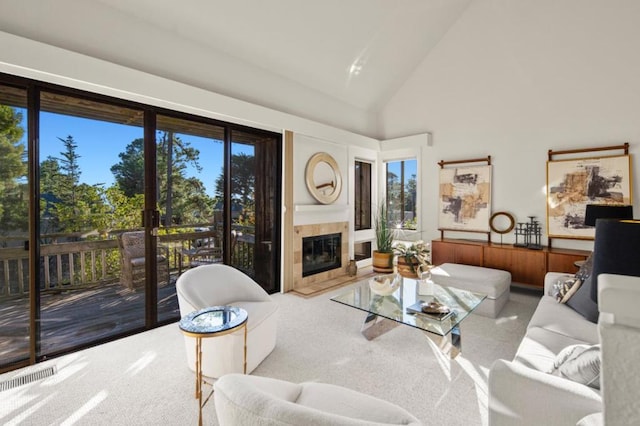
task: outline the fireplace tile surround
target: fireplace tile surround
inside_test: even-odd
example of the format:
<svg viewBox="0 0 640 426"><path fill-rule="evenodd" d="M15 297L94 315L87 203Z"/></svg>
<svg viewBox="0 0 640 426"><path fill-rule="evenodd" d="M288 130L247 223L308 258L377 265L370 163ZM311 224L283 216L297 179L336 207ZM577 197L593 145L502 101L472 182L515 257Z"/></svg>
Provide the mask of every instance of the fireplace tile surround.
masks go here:
<svg viewBox="0 0 640 426"><path fill-rule="evenodd" d="M349 260L349 245L348 222L335 222L331 223L326 223L294 226L294 248L293 261L294 277L293 290L300 289L319 282L347 275L346 270ZM302 239L308 237L335 233L341 233L341 267L319 273L305 277L302 276L303 261L302 254Z"/></svg>

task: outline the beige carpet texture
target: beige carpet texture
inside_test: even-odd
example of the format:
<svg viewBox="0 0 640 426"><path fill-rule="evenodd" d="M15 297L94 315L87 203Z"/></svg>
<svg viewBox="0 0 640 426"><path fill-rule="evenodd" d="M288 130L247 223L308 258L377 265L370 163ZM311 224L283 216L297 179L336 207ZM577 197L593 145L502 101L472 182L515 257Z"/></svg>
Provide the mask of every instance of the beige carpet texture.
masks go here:
<svg viewBox="0 0 640 426"><path fill-rule="evenodd" d="M442 354L421 330L402 325L369 342L359 333L365 313L329 300L333 296L351 287L347 286L310 298L303 298L289 294L272 295L280 305L277 347L252 374L296 382L314 381L341 385L394 403L409 411L428 425L487 425L487 374L494 359L513 357L540 296L526 292L512 291L510 300L497 319L471 315L462 322L462 354L453 360ZM194 375L187 367L183 337L176 323L164 327L54 359L20 370L0 375L0 383L6 383L28 373L54 367L56 372L48 377L0 391L0 425L196 425L198 420L198 403L194 395ZM205 425L218 425L213 397L204 408L203 420Z"/></svg>

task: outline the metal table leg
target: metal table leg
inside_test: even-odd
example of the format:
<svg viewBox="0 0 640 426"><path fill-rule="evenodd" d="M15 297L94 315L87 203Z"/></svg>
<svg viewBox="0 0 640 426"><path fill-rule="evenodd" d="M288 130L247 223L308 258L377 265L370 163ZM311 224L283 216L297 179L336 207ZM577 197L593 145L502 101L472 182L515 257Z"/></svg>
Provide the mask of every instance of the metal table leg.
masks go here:
<svg viewBox="0 0 640 426"><path fill-rule="evenodd" d="M457 326L452 329L450 333L445 336L441 336L425 331L425 333L440 349L445 355L449 355L452 360L461 353L461 337L460 328Z"/></svg>
<svg viewBox="0 0 640 426"><path fill-rule="evenodd" d="M369 313L365 319L361 328L361 332L367 340L371 340L376 338L381 335L397 327L401 323L370 313Z"/></svg>

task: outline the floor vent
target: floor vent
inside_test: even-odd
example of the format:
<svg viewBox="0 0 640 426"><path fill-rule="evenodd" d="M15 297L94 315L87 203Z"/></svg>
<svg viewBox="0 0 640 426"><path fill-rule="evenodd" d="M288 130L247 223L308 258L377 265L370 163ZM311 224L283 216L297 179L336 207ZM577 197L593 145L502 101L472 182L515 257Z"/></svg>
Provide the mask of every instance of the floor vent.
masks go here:
<svg viewBox="0 0 640 426"><path fill-rule="evenodd" d="M0 383L0 392L11 389L39 380L49 377L55 374L56 372L55 366L53 366L21 376L15 377L9 380Z"/></svg>

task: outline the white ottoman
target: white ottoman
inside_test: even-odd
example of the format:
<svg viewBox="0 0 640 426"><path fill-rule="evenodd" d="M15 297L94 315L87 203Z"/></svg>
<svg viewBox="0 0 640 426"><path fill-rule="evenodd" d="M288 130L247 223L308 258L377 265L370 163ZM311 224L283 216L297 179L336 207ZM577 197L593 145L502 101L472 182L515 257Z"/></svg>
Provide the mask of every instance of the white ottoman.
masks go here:
<svg viewBox="0 0 640 426"><path fill-rule="evenodd" d="M434 283L444 286L449 286L479 293L486 294L487 297L473 312L483 316L495 318L499 313L509 299L510 292L511 276L510 272L501 270L467 265L449 263L445 263L431 269L431 275Z"/></svg>

